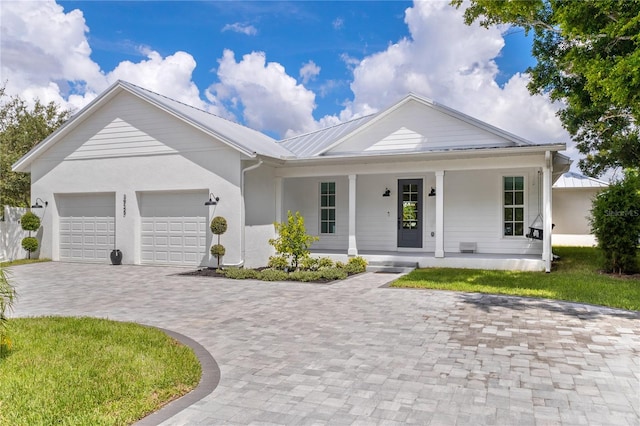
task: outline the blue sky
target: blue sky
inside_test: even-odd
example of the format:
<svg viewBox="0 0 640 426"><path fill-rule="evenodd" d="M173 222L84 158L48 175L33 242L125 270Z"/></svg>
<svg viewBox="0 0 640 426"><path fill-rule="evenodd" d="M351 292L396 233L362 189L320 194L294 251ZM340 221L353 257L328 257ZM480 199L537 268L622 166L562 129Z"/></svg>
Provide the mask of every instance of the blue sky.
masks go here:
<svg viewBox="0 0 640 426"><path fill-rule="evenodd" d="M78 110L119 78L247 125L279 138L305 132L384 109L411 91L532 140L545 142L568 141L555 115L558 107L543 96L531 97L527 91L525 70L534 63L530 55L531 41L519 28L485 28L464 26L460 12L443 1L291 1L219 1L183 2L147 1L45 1L29 2L8 0L2 2L1 74L9 92L54 102Z"/></svg>

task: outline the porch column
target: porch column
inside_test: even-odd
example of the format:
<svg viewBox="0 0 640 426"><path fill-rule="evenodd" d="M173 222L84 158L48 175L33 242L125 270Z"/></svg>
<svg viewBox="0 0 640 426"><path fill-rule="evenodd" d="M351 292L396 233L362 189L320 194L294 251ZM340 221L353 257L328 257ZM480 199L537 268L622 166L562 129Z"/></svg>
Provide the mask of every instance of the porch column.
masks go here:
<svg viewBox="0 0 640 426"><path fill-rule="evenodd" d="M542 259L545 263L545 269L547 273L551 271L552 251L552 174L553 168L552 153L549 151L545 151L545 164L543 170L543 216L543 246Z"/></svg>
<svg viewBox="0 0 640 426"><path fill-rule="evenodd" d="M349 183L349 210L348 233L348 250L347 254L350 256L357 256L358 254L356 239L356 174L348 175Z"/></svg>
<svg viewBox="0 0 640 426"><path fill-rule="evenodd" d="M275 183L274 181L275 189L275 222L282 222L282 207L283 199L282 201L283 189L283 177L275 177Z"/></svg>
<svg viewBox="0 0 640 426"><path fill-rule="evenodd" d="M436 214L435 247L435 258L441 258L445 257L444 246L444 177L445 171L435 171L436 181Z"/></svg>

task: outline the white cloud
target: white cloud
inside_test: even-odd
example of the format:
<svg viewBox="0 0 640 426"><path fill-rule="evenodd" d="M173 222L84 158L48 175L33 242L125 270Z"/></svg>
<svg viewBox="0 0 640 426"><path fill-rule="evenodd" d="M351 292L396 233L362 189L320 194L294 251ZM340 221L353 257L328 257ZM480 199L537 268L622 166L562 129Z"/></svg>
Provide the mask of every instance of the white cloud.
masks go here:
<svg viewBox="0 0 640 426"><path fill-rule="evenodd" d="M208 89L208 99L220 102L231 102L237 105L241 103L243 107L243 116L245 121L249 126L259 130L276 132L281 135L310 131L317 127L312 115L315 105L315 94L297 82L294 78L287 74L284 68L281 64L273 62L266 63L266 55L262 52L254 52L244 55L240 61L236 62L234 52L227 49L220 60L217 74L220 82L213 85Z"/></svg>
<svg viewBox="0 0 640 426"><path fill-rule="evenodd" d="M344 19L340 17L337 17L332 23L333 28L336 30L340 30L340 29L344 28Z"/></svg>
<svg viewBox="0 0 640 426"><path fill-rule="evenodd" d="M307 84L311 80L315 79L319 75L321 68L317 65L316 65L314 61L310 60L310 61L304 64L301 68L299 73L302 80L303 84Z"/></svg>
<svg viewBox="0 0 640 426"><path fill-rule="evenodd" d="M125 61L119 63L117 67L106 76L110 84L120 79L127 81L181 102L203 109L208 107L199 97L199 90L191 78L196 65L194 58L190 54L180 51L165 58L155 51L149 51L147 60L136 63Z"/></svg>
<svg viewBox="0 0 640 426"><path fill-rule="evenodd" d="M411 92L427 97L508 131L537 142L568 141L568 135L563 129L555 113L559 107L544 96L531 96L526 87L529 77L524 74L516 74L501 88L494 82L499 70L495 61L504 45L504 39L500 28L494 27L487 29L475 25L469 26L464 24L461 11L449 6L448 2L430 2L416 1L412 7L406 10L405 20L411 36L391 45L385 50L363 58L353 69L353 81L350 86L355 96L341 115L355 117L385 108ZM349 64L353 64L353 58L348 58Z"/></svg>
<svg viewBox="0 0 640 426"><path fill-rule="evenodd" d="M232 24L227 24L222 28L222 32L230 31L247 35L257 35L257 29L252 25L237 23Z"/></svg>
<svg viewBox="0 0 640 426"><path fill-rule="evenodd" d="M191 105L208 109L215 112L219 110L219 105L207 105L200 99L198 89L191 79L196 64L194 59L189 53L179 52L163 58L149 47L143 46L138 49L148 58L137 63L122 61L112 72L106 72L90 58L91 50L87 37L89 31L81 11L76 9L66 13L63 8L52 1L11 1L2 3L2 25L0 41L1 60L0 75L2 82L7 81L7 93L18 95L31 102L35 97L46 103L53 101L65 108L78 109L83 107L117 79L123 79Z"/></svg>

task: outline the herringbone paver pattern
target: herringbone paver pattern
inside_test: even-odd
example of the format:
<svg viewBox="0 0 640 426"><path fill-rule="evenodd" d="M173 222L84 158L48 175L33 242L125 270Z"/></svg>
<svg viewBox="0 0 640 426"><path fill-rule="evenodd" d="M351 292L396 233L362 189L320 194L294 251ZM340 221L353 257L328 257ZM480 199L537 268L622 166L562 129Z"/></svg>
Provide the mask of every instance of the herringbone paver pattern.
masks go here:
<svg viewBox="0 0 640 426"><path fill-rule="evenodd" d="M15 315L88 315L143 323L171 329L197 340L213 355L222 370L219 387L210 395L163 423L169 425L265 424L306 425L430 424L435 425L639 425L640 411L640 313L550 301L447 292L379 288L397 276L390 274L364 274L333 285L258 282L177 276L181 269L174 268L46 263L11 268L19 295Z"/></svg>

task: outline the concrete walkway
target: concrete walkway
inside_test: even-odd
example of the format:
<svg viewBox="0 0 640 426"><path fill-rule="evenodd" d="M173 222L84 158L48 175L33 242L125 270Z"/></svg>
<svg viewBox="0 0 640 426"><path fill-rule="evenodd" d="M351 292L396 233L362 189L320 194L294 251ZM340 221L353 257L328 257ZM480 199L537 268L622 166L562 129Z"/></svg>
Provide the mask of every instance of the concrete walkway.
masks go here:
<svg viewBox="0 0 640 426"><path fill-rule="evenodd" d="M83 315L138 322L170 329L194 339L210 352L220 367L220 383L214 392L165 421L163 425L270 424L331 424L536 425L638 425L640 421L640 313L550 301L448 292L379 288L397 276L392 274L364 274L333 285L237 281L174 275L184 270L176 268L45 263L13 267L11 271L19 296L14 316Z"/></svg>

